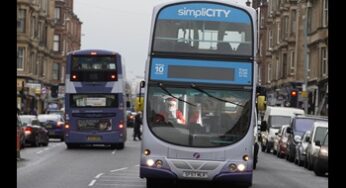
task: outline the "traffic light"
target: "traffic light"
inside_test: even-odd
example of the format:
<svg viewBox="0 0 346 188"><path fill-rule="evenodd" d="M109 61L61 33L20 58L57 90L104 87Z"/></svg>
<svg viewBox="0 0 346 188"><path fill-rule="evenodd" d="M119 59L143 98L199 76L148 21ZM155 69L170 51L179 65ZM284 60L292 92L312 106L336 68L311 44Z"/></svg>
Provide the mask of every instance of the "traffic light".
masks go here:
<svg viewBox="0 0 346 188"><path fill-rule="evenodd" d="M293 107L298 107L298 91L296 90L291 90L290 95L290 106Z"/></svg>

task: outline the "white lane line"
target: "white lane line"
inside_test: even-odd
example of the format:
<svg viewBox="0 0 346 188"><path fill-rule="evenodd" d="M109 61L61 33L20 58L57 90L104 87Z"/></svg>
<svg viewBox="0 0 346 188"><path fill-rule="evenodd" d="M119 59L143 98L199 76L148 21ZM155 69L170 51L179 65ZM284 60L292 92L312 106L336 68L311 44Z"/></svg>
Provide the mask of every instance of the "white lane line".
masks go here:
<svg viewBox="0 0 346 188"><path fill-rule="evenodd" d="M90 187L94 185L96 181L95 179L91 181L88 186Z"/></svg>
<svg viewBox="0 0 346 188"><path fill-rule="evenodd" d="M116 151L116 150L115 149L112 153L114 156Z"/></svg>
<svg viewBox="0 0 346 188"><path fill-rule="evenodd" d="M137 167L139 167L139 164L136 164L138 165L134 165Z"/></svg>
<svg viewBox="0 0 346 188"><path fill-rule="evenodd" d="M36 152L36 154L39 154L43 152L43 150L39 150L41 151Z"/></svg>
<svg viewBox="0 0 346 188"><path fill-rule="evenodd" d="M105 173L101 173L96 176L94 177L97 179Z"/></svg>
<svg viewBox="0 0 346 188"><path fill-rule="evenodd" d="M44 151L46 151L50 149L51 148L45 148Z"/></svg>
<svg viewBox="0 0 346 188"><path fill-rule="evenodd" d="M114 172L124 170L129 168L127 167L122 168L109 171L111 172Z"/></svg>

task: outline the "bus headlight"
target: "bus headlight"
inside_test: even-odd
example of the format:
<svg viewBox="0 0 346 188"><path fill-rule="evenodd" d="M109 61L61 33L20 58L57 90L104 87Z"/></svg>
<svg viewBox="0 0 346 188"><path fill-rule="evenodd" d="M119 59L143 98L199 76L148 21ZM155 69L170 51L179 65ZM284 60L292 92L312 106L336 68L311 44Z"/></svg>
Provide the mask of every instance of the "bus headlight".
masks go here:
<svg viewBox="0 0 346 188"><path fill-rule="evenodd" d="M239 164L238 163L237 169L240 171L244 171L246 167L245 164L241 164L243 163Z"/></svg>
<svg viewBox="0 0 346 188"><path fill-rule="evenodd" d="M229 171L234 172L237 170L237 165L233 163L232 162L229 166Z"/></svg>
<svg viewBox="0 0 346 188"><path fill-rule="evenodd" d="M149 158L146 162L146 164L150 167L152 167L154 164L154 160L150 159Z"/></svg>
<svg viewBox="0 0 346 188"><path fill-rule="evenodd" d="M145 149L143 153L145 156L151 155L149 154L151 153L149 149Z"/></svg>
<svg viewBox="0 0 346 188"><path fill-rule="evenodd" d="M164 163L160 160L156 160L155 162L155 166L158 168L161 168L163 164Z"/></svg>
<svg viewBox="0 0 346 188"><path fill-rule="evenodd" d="M249 156L248 155L244 155L243 158L244 161L248 161L249 160Z"/></svg>

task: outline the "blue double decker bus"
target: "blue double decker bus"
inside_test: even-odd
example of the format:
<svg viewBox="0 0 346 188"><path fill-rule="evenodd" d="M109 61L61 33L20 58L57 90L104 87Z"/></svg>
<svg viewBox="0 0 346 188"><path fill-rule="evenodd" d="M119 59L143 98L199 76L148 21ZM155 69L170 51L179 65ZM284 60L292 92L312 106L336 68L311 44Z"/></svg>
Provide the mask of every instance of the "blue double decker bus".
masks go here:
<svg viewBox="0 0 346 188"><path fill-rule="evenodd" d="M257 65L255 61L256 43L256 13L254 9L231 2L213 1L180 1L156 6L153 13L149 50L145 74L145 84L141 84L145 90L143 122L143 138L141 147L140 178L146 178L147 187L164 187L169 181L190 180L214 181L233 184L234 183L251 186L254 166L254 147L255 139L254 134L255 122L255 98ZM171 110L170 105L176 105L176 110Z"/></svg>
<svg viewBox="0 0 346 188"><path fill-rule="evenodd" d="M103 50L81 50L70 52L67 56L67 60L65 84L65 127L64 135L67 148L73 148L82 144L102 144L109 145L113 148L123 149L126 141L126 103L124 91L124 71L120 54L115 52Z"/></svg>

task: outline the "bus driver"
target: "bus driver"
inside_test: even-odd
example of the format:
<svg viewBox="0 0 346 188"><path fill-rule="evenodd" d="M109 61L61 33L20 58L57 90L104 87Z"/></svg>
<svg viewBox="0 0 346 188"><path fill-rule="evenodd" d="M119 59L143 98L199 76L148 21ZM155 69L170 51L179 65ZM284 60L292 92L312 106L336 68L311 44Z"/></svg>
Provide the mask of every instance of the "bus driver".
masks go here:
<svg viewBox="0 0 346 188"><path fill-rule="evenodd" d="M177 99L173 98L168 98L166 99L168 107L168 112L162 115L164 115L165 119L169 120L173 119L177 121L177 123L185 125L185 119L182 112L178 109L177 104Z"/></svg>

